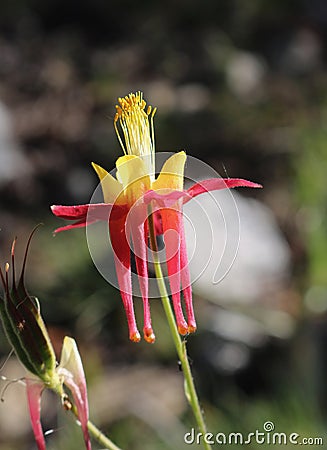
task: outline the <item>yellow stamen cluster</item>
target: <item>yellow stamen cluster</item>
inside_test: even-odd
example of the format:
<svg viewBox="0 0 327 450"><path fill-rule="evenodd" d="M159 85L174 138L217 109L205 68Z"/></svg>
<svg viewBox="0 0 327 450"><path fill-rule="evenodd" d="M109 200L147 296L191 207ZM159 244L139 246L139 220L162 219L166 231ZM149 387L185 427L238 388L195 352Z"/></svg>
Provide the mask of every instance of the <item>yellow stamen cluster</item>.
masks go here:
<svg viewBox="0 0 327 450"><path fill-rule="evenodd" d="M146 157L146 163L153 173L154 167L154 156L155 150L154 131L153 120L156 110L150 105L146 108L146 102L143 98L143 93L139 91L128 95L123 98L118 98L119 105L115 105L117 110L114 120L114 126L120 143L125 154ZM123 140L120 134L117 124L119 121L123 135Z"/></svg>

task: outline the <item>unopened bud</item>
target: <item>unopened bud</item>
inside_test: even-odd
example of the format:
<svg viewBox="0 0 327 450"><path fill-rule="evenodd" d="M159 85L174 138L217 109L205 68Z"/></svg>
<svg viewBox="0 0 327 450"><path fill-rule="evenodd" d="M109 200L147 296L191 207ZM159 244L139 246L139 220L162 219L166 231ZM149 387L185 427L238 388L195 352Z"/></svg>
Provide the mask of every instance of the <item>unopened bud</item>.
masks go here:
<svg viewBox="0 0 327 450"><path fill-rule="evenodd" d="M11 251L11 274L9 273L10 267L9 263L5 263L5 274L3 274L0 267L0 276L4 292L3 299L0 299L0 314L5 332L18 357L24 366L32 373L36 375L45 382L49 382L53 377L56 365L55 354L48 334L45 325L41 316L39 306L26 290L24 283L24 275L28 250L35 229L34 229L27 243L22 270L18 283L16 283L15 264L15 246L16 240L14 240Z"/></svg>

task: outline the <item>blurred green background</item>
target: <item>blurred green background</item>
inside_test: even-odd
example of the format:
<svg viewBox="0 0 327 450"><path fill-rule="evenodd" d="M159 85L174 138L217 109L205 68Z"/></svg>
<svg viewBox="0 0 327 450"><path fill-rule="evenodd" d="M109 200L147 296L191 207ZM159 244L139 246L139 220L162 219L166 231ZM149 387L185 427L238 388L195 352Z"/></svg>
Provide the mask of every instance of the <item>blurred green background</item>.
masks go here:
<svg viewBox="0 0 327 450"><path fill-rule="evenodd" d="M327 368L327 257L326 181L327 165L327 74L326 70L327 4L324 0L233 0L112 2L108 1L2 0L0 6L0 247L2 264L8 259L11 239L18 235L20 256L27 237L37 222L45 223L34 238L27 270L27 283L30 293L39 297L44 317L59 355L63 336L69 334L77 339L88 379L91 416L120 447L132 450L191 448L183 444L183 436L195 424L183 395L183 381L160 303L152 301L153 320L157 338L155 345L129 343L120 294L99 275L90 258L83 229L53 237L51 231L62 224L50 214L49 205L87 203L98 181L89 164L93 160L110 170L121 151L112 126L116 98L141 89L149 103L158 107L156 118L156 146L160 151L184 150L209 164L223 175L246 178L262 183L265 190L240 192L245 200L257 198L256 205L268 214L275 234L260 241L260 234L250 242L259 249L248 253L243 276L250 270L258 293L245 292L228 297L228 287L212 299L199 285L195 290L195 308L199 331L189 338L190 358L210 432L253 432L269 420L278 432L297 433L302 437L323 437L326 449L327 390L325 381ZM0 450L26 450L35 448L26 408L24 387L12 383L2 394L0 409ZM79 429L51 395L44 396L43 429L54 431L46 437L50 449L76 450L84 447ZM13 356L0 372L10 379L24 376L24 371ZM270 285L265 287L259 274L261 251L268 253L265 260ZM3 362L11 349L1 334L0 351ZM283 259L274 253L274 235L283 249ZM138 320L143 321L140 301L136 301ZM249 448L270 448L253 443ZM232 271L227 278L236 283ZM217 317L214 326L207 318Z"/></svg>

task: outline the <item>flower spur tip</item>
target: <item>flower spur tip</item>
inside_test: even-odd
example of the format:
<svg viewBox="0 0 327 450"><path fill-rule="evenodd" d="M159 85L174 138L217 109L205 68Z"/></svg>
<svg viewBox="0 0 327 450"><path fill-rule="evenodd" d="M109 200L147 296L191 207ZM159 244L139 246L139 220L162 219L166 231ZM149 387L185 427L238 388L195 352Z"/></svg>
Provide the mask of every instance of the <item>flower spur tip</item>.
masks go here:
<svg viewBox="0 0 327 450"><path fill-rule="evenodd" d="M185 335L189 333L189 327L185 324L179 324L178 326L178 330L179 334L184 336Z"/></svg>
<svg viewBox="0 0 327 450"><path fill-rule="evenodd" d="M139 332L137 331L132 333L131 333L129 337L131 341L136 343L140 342L141 338L141 336Z"/></svg>
<svg viewBox="0 0 327 450"><path fill-rule="evenodd" d="M152 328L148 329L145 329L143 330L144 336L145 341L151 344L155 342L155 335L152 329Z"/></svg>
<svg viewBox="0 0 327 450"><path fill-rule="evenodd" d="M188 333L191 334L196 332L197 328L198 327L194 324L195 325L188 325Z"/></svg>

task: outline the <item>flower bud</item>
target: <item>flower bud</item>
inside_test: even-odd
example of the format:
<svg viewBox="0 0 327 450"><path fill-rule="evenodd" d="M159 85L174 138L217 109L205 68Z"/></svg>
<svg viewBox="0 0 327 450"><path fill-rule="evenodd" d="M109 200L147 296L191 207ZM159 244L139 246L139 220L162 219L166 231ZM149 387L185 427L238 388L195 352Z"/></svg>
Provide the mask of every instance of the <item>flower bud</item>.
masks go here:
<svg viewBox="0 0 327 450"><path fill-rule="evenodd" d="M0 270L0 276L4 291L2 300L0 298L0 315L6 335L20 361L26 368L30 372L35 375L43 381L50 384L52 379L53 381L56 364L55 354L47 331L40 313L40 306L38 300L28 294L24 284L24 276L28 251L31 239L36 229L36 227L30 235L26 248L21 273L17 284L15 269L15 254L16 238L13 242L11 252L11 264L7 263L5 265L4 271Z"/></svg>

